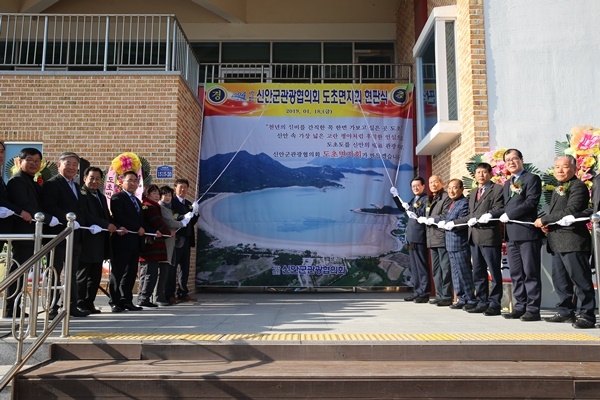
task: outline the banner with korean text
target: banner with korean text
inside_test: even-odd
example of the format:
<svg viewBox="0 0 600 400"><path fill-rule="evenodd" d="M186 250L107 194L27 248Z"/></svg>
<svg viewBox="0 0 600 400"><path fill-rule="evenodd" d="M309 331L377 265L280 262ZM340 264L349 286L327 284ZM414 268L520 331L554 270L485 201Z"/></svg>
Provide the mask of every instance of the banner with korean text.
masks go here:
<svg viewBox="0 0 600 400"><path fill-rule="evenodd" d="M287 84L231 83L227 84L208 84L205 88L199 188L200 206L199 210L196 282L198 286L323 287L346 287L405 286L409 284L408 256L404 244L404 228L408 216L396 208L389 191L392 185L397 186L403 199L411 200L410 183L414 173L413 161L412 84Z"/></svg>

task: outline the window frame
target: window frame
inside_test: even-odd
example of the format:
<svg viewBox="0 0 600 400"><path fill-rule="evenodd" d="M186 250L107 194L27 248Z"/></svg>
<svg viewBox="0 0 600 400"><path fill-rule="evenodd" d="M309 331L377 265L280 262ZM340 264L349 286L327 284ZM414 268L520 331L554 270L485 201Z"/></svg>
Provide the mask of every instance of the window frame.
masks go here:
<svg viewBox="0 0 600 400"><path fill-rule="evenodd" d="M456 76L457 120L450 120L449 115L448 80L448 71L446 41L446 22L454 22L454 42L455 74L458 75L456 16L457 7L454 5L434 8L413 48L413 56L415 60L416 77L415 88L418 101L416 116L417 122L417 145L415 151L416 155L436 155L459 137L462 132L462 127L460 121L460 105L458 101L458 76ZM436 102L437 122L429 131L425 132L425 119L424 108L421 101L424 97L423 57L433 36L434 40L435 52L435 80Z"/></svg>

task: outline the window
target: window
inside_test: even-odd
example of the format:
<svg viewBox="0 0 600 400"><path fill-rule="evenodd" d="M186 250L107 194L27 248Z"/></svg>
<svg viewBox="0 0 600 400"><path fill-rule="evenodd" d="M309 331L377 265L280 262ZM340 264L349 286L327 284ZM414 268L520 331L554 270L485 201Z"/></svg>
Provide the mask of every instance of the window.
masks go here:
<svg viewBox="0 0 600 400"><path fill-rule="evenodd" d="M462 130L459 120L458 87L455 39L456 6L434 8L413 50L416 67L416 97L420 103L417 109L417 140L416 155L433 155L439 153L457 138Z"/></svg>

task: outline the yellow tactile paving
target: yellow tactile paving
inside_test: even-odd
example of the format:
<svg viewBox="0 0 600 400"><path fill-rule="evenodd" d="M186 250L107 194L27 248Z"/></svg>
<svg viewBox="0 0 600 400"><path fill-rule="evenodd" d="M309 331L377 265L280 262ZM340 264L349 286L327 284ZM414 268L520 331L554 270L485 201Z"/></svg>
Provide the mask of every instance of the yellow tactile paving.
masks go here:
<svg viewBox="0 0 600 400"><path fill-rule="evenodd" d="M371 333L367 334L355 333L342 334L308 333L288 333L228 334L178 333L119 333L85 332L72 335L69 339L110 340L173 340L230 342L235 341L354 341L423 341L427 342L446 341L600 341L600 338L585 334L533 334L529 333L507 334L479 334L475 333L457 334L446 334L442 333L428 334L379 334Z"/></svg>

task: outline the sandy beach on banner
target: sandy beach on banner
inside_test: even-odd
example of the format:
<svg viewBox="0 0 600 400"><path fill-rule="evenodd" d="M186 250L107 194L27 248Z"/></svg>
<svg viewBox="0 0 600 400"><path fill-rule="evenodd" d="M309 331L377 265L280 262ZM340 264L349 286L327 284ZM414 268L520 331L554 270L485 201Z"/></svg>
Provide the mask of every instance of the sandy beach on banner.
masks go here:
<svg viewBox="0 0 600 400"><path fill-rule="evenodd" d="M373 255L378 255L382 253L382 248L393 250L397 248L397 241L387 232L383 232L382 225L377 225L365 230L362 243L332 244L317 242L297 242L254 236L234 230L218 221L213 214L213 205L229 196L236 195L231 193L221 193L200 203L198 227L206 231L211 235L218 238L222 246L235 246L240 243L249 244L256 244L257 247L275 249L304 251L308 249L315 251L322 255L328 255L342 257L349 257ZM395 221L395 216L386 216L390 225ZM382 244L383 240L387 241Z"/></svg>

